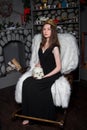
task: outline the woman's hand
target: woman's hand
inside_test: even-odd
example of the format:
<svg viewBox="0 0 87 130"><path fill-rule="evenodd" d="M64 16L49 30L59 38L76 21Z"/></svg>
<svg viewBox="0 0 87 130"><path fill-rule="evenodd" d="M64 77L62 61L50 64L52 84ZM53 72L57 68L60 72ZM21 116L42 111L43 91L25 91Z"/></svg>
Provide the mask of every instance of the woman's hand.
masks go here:
<svg viewBox="0 0 87 130"><path fill-rule="evenodd" d="M38 63L34 66L37 67L41 67L40 63Z"/></svg>

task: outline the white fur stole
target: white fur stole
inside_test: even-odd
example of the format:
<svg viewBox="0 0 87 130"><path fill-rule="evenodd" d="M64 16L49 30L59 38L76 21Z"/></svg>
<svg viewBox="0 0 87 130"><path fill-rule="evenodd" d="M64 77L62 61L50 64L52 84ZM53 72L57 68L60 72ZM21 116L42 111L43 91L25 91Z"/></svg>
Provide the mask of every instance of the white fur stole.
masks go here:
<svg viewBox="0 0 87 130"><path fill-rule="evenodd" d="M61 72L65 74L69 73L77 68L78 64L78 60L79 52L77 44L76 39L73 35L66 33L64 34L58 34L58 36L61 48L61 58L62 66L62 70ZM69 100L71 92L70 87L70 85L66 78L63 76L61 77L55 81L56 82L52 85L51 90L54 103L57 106L68 107ZM33 40L32 49L32 53L31 57L30 64L31 69L24 73L19 79L16 86L15 93L15 99L17 103L22 103L22 91L23 81L28 77L32 75L32 70L34 67L37 62L38 64L38 51L41 41L41 34L38 34L34 36Z"/></svg>

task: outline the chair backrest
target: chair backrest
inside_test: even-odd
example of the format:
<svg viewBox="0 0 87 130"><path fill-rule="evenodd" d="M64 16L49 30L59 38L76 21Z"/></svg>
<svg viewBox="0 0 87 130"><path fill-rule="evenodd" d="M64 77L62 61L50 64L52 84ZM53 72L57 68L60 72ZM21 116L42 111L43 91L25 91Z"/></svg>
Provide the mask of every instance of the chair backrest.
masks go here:
<svg viewBox="0 0 87 130"><path fill-rule="evenodd" d="M67 74L76 69L78 65L79 59L79 51L76 38L71 34L67 33L60 33L62 34L58 34L58 38L60 43L61 54L60 54L61 56L62 68L61 72L64 74ZM32 42L32 53L30 62L30 66L31 68L35 66L34 65L38 62L38 51L41 41L41 34L36 34L33 39Z"/></svg>

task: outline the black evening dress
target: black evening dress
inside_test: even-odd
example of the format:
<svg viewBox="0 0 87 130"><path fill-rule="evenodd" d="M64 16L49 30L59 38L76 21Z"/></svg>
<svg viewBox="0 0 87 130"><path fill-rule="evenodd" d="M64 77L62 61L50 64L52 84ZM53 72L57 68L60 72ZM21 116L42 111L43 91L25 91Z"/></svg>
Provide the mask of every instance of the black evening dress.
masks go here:
<svg viewBox="0 0 87 130"><path fill-rule="evenodd" d="M30 77L24 80L23 84L22 95L22 114L28 116L36 117L38 118L42 118L50 120L54 120L56 119L55 106L54 107L51 91L51 87L52 85L55 81L57 79L61 76L61 73L59 72L52 76L47 78L37 79L32 78L34 77ZM40 48L38 53L39 55L39 59L44 72L44 74L46 74L53 70L55 67L55 61L54 56L52 52L52 51L54 47L52 48L50 48L46 49L44 53L43 53L41 48Z"/></svg>

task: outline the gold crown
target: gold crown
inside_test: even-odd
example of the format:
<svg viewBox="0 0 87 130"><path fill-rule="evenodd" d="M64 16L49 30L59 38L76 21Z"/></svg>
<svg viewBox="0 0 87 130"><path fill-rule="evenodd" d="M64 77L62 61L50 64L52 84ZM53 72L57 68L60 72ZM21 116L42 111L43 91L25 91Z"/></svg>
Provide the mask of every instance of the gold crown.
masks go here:
<svg viewBox="0 0 87 130"><path fill-rule="evenodd" d="M49 19L45 21L44 24L49 24L56 27L58 25L51 19Z"/></svg>

